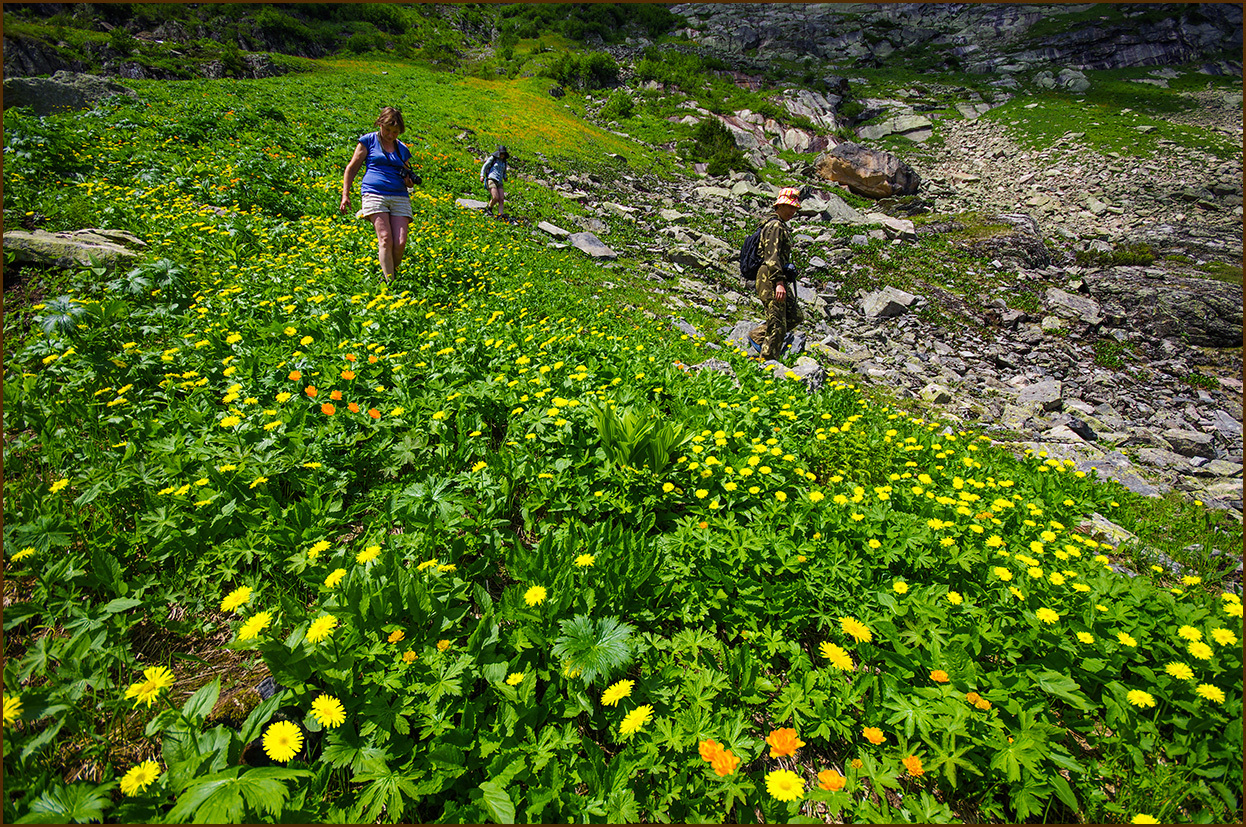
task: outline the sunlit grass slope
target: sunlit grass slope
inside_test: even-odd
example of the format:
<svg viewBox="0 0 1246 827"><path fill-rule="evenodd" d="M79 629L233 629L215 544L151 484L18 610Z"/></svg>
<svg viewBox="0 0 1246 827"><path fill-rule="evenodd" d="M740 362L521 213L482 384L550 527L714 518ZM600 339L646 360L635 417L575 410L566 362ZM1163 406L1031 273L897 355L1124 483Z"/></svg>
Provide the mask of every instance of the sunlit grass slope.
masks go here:
<svg viewBox="0 0 1246 827"><path fill-rule="evenodd" d="M139 84L143 100L41 122L6 112L5 208L132 230L151 246L133 271L79 271L35 305L6 316L4 817L123 821L725 821L835 817L850 821L1239 819L1241 806L1241 599L1196 582L1126 577L1107 568L1106 547L1078 526L1095 511L1113 516L1128 495L1040 455L1016 459L975 434L896 410L836 381L814 395L737 353L672 333L667 318L612 299L600 282L629 278L453 204L476 180L476 164L454 137L465 126L516 151L588 162L617 139L567 118L534 81L478 83L396 65L361 64L255 83ZM426 185L416 194L409 256L395 285L378 284L372 229L335 209L342 165L380 103L403 103ZM263 703L238 678L255 657L284 688ZM687 369L713 355L736 374Z"/></svg>

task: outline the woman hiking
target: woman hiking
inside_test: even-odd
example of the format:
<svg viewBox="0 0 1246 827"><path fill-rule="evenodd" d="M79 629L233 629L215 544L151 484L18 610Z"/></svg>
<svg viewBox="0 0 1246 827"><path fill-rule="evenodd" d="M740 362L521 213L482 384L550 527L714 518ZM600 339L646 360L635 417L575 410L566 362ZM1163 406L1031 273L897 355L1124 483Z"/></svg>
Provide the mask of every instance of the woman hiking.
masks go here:
<svg viewBox="0 0 1246 827"><path fill-rule="evenodd" d="M403 258L412 214L408 190L422 181L411 169L411 152L397 137L406 130L401 110L387 106L382 109L374 124L377 131L360 136L353 155L345 170L339 211L344 213L350 208L352 183L359 169L366 164L366 170L360 185L362 206L356 215L369 221L375 229L378 243L378 257L383 277L387 281L392 280Z"/></svg>

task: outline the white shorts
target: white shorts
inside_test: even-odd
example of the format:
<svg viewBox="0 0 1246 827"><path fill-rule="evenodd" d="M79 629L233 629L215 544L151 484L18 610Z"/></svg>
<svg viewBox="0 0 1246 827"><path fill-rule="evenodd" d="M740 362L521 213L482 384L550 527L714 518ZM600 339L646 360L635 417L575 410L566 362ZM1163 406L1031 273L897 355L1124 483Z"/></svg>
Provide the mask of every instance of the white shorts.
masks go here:
<svg viewBox="0 0 1246 827"><path fill-rule="evenodd" d="M361 209L356 215L357 218L363 218L380 213L387 213L391 216L413 218L409 195L383 195L375 193L363 193Z"/></svg>

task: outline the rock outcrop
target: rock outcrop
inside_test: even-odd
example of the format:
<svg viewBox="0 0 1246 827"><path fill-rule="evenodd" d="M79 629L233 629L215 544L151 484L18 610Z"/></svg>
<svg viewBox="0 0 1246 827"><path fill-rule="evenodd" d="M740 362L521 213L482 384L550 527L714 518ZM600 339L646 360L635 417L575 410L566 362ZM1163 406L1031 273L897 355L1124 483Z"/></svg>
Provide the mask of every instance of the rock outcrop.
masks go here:
<svg viewBox="0 0 1246 827"><path fill-rule="evenodd" d="M120 83L95 75L75 73L61 70L48 79L38 78L6 77L3 82L4 96L3 107L20 106L28 107L39 116L90 108L102 99L114 95L126 95L137 98L137 93Z"/></svg>
<svg viewBox="0 0 1246 827"><path fill-rule="evenodd" d="M6 252L14 252L16 262L65 268L90 265L93 259L109 263L136 259L146 244L140 239L125 231L106 229L86 229L69 232L50 233L39 229L32 232L15 229L4 232L4 245Z"/></svg>
<svg viewBox="0 0 1246 827"><path fill-rule="evenodd" d="M823 179L844 185L852 192L865 197L881 198L916 194L921 182L920 176L906 163L889 153L864 147L856 143L846 142L836 146L818 158L815 165L817 172Z"/></svg>
<svg viewBox="0 0 1246 827"><path fill-rule="evenodd" d="M1076 70L1111 69L1145 65L1178 65L1198 61L1222 61L1225 55L1241 55L1243 10L1239 4L1165 4L1091 8L1085 5L991 4L844 4L686 3L671 7L690 24L680 31L698 43L724 53L741 56L755 49L759 55L798 61L810 55L823 62L879 66L889 63L941 63L944 69L962 69L973 73L1008 74L1051 66ZM1034 29L1041 22L1047 34Z"/></svg>

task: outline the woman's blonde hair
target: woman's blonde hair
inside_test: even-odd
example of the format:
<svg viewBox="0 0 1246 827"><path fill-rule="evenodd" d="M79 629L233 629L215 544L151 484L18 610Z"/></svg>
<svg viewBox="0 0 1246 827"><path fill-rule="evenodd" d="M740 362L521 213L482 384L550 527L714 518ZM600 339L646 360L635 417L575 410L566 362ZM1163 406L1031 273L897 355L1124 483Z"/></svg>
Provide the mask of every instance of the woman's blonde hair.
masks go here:
<svg viewBox="0 0 1246 827"><path fill-rule="evenodd" d="M374 126L390 125L396 127L400 134L405 131L405 123L401 111L396 108L387 106L382 108L380 114L374 123Z"/></svg>

